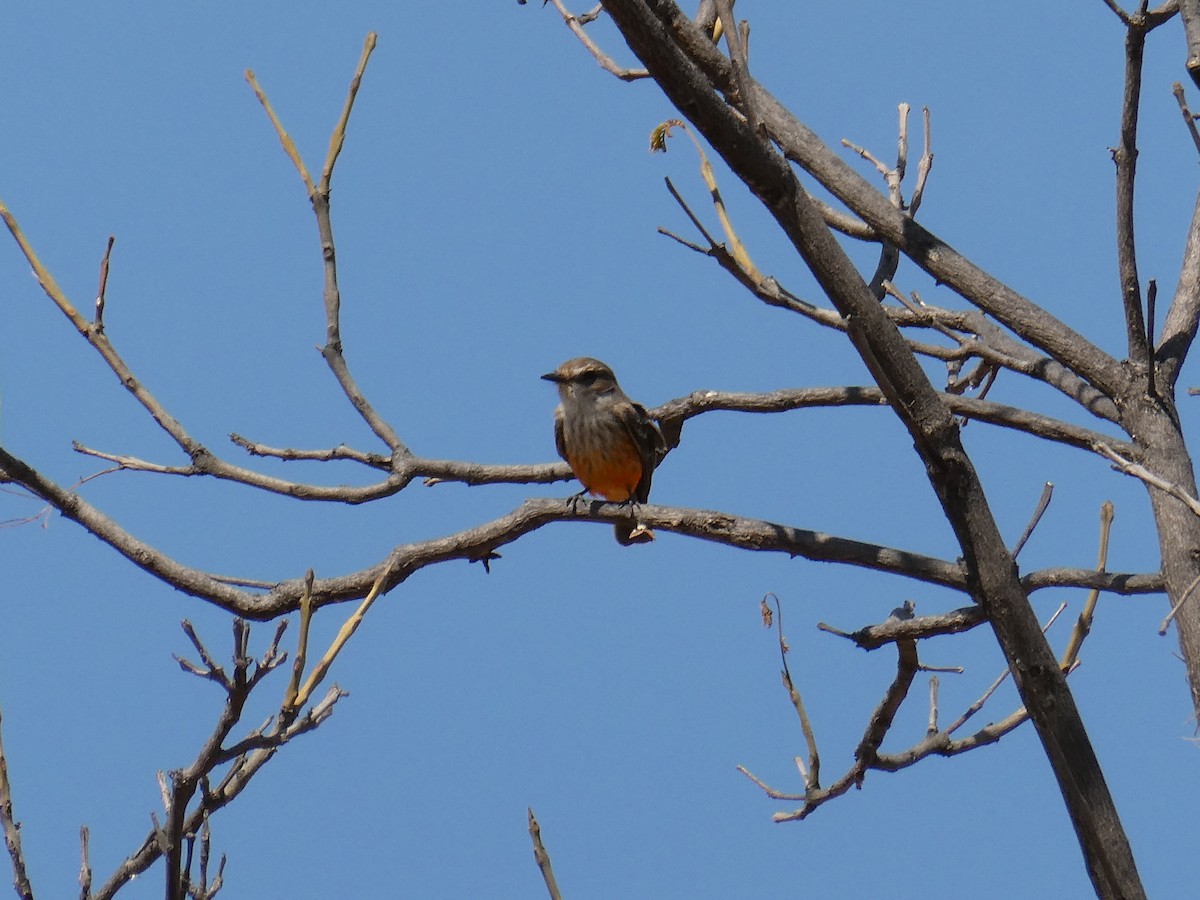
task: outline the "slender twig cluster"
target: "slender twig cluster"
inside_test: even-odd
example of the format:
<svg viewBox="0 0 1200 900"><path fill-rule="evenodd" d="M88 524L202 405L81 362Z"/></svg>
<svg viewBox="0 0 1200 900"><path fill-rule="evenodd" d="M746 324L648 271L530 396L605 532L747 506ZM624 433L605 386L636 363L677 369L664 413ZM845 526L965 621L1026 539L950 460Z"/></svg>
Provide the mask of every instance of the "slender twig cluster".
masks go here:
<svg viewBox="0 0 1200 900"><path fill-rule="evenodd" d="M985 622L981 609L977 605L937 615L914 617L912 601L894 611L885 622L849 633L820 622L818 629L843 637L865 651L891 644L897 647L897 673L870 716L847 771L827 787L820 785L820 756L813 728L788 665L789 644L783 632L781 602L772 595L776 607L772 615L764 597L764 624L776 626L783 682L801 726L807 749L807 764L797 757L795 761L804 783L804 793L796 794L773 788L742 765L737 768L773 799L803 803L799 809L774 814L778 822L803 820L825 803L846 793L852 787L861 788L868 771L897 772L933 755L954 756L995 743L1030 718L1024 706L962 738L953 737L984 705L1011 673L1008 668L948 727L939 728L938 681L936 674L929 679L929 711L927 731L915 744L895 753L880 751L918 671L962 672L962 667L932 667L919 662L918 641L969 630ZM1099 592L1092 591L1077 620L1058 664L1067 675L1079 665L1079 651L1091 627ZM1097 571L1105 570L1113 515L1111 503L1102 506ZM1025 533L1014 548L1014 556L1028 538L1047 506L1050 490L1045 491ZM1063 602L1042 627L1046 632L1067 607Z"/></svg>

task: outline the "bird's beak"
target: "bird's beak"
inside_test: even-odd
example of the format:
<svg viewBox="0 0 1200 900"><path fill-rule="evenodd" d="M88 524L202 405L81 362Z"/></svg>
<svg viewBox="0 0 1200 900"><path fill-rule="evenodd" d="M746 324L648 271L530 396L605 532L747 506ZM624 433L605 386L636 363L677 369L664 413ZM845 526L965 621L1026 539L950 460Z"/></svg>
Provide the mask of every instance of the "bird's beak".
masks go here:
<svg viewBox="0 0 1200 900"><path fill-rule="evenodd" d="M549 381L556 383L561 383L566 379L556 371L541 375L540 378Z"/></svg>

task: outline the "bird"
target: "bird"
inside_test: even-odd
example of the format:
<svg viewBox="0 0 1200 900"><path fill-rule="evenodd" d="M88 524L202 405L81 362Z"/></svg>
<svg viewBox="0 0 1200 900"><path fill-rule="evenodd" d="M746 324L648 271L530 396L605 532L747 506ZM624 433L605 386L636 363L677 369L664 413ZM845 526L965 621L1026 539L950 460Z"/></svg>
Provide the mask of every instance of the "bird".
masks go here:
<svg viewBox="0 0 1200 900"><path fill-rule="evenodd" d="M589 357L578 357L566 361L540 378L556 384L560 399L555 411L554 435L557 452L569 465L584 489L574 500L587 492L614 503L648 503L653 472L667 451L663 434L643 406L631 400L621 389L611 368L600 360ZM616 540L624 546L652 541L655 533L632 519L614 525Z"/></svg>

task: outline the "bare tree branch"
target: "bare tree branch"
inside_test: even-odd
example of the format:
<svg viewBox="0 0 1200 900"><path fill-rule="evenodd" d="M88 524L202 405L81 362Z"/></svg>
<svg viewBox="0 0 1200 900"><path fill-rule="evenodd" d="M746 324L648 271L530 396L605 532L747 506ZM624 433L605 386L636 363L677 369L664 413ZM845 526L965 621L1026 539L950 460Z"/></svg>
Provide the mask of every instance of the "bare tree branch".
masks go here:
<svg viewBox="0 0 1200 900"><path fill-rule="evenodd" d="M92 900L92 871L89 858L89 846L90 838L89 829L83 825L80 829L81 855L81 864L79 876L80 890L80 900Z"/></svg>
<svg viewBox="0 0 1200 900"><path fill-rule="evenodd" d="M106 249L101 262L97 295L94 305L94 312L93 327L99 331L103 330L103 317L106 301L107 282L109 274L111 253L115 242L115 236L110 235L107 242Z"/></svg>
<svg viewBox="0 0 1200 900"><path fill-rule="evenodd" d="M541 828L531 807L527 809L528 817L528 829L533 842L535 859L544 879L551 900L562 900L562 896L557 884L549 855L545 848L541 838Z"/></svg>
<svg viewBox="0 0 1200 900"><path fill-rule="evenodd" d="M744 121L717 95L713 84L662 26L678 19L676 31L695 28L669 0L609 0L605 8L665 94L690 120L771 213L838 310L851 321L848 336L910 434L961 547L976 600L984 607L1059 783L1095 887L1102 897L1144 896L1128 841L1071 693L1034 616L973 467L960 442L954 420L897 331L822 220L789 166L768 147L756 141ZM868 203L849 204L888 240L894 240L914 262L948 283L1025 338L1069 366L1100 389L1115 392L1127 379L1117 364L1074 331L968 263L947 268L944 261L957 255L908 219L898 228L894 215L904 216L884 201L888 214L876 213L878 193ZM764 91L756 100L775 139L791 153L788 134L777 127L780 118L768 107L773 99ZM837 195L836 185L824 185Z"/></svg>
<svg viewBox="0 0 1200 900"><path fill-rule="evenodd" d="M783 630L782 605L777 596L771 595L775 601L776 609L776 628L782 668L782 680L798 718L808 751L808 763L806 767L802 766L798 758L797 763L801 770L804 781L806 792L819 789L820 783L820 756L813 728L804 706L802 697L795 685L786 656L790 649Z"/></svg>
<svg viewBox="0 0 1200 900"><path fill-rule="evenodd" d="M846 773L827 788L808 789L802 797L791 797L772 790L742 767L738 768L767 791L768 795L778 799L800 799L805 802L802 808L790 813L776 813L772 820L779 822L803 820L823 804L844 794L852 787L861 787L867 769L876 767L879 747L891 726L895 716L908 691L919 665L915 640L902 640L897 643L898 655L897 674L870 718L863 736L856 749L854 763Z"/></svg>
<svg viewBox="0 0 1200 900"><path fill-rule="evenodd" d="M239 723L249 696L268 674L284 662L288 654L278 651L283 629L278 627L267 650L256 660L248 654L249 626L240 618L233 623L233 668L229 674L214 662L214 658L187 623L184 628L204 665L181 662L186 670L219 684L227 696L216 725L189 767L160 776L166 817L162 825L152 813L155 825L136 852L126 858L101 888L91 895L95 900L110 900L127 882L148 870L159 858L165 858L166 897L170 900L214 897L223 885L224 856L211 884L207 878L211 836L208 827L210 816L237 797L253 777L287 742L316 728L332 714L335 703L346 694L335 686L303 715L300 708L281 706L277 714L241 741L226 747L228 736ZM192 882L192 853L198 833L200 837L199 883ZM216 772L221 766L229 766L223 773Z"/></svg>
<svg viewBox="0 0 1200 900"><path fill-rule="evenodd" d="M1172 91L1180 108L1181 114L1196 147L1200 152L1200 131L1197 127L1196 118L1188 106L1183 86L1178 82L1173 82Z"/></svg>
<svg viewBox="0 0 1200 900"><path fill-rule="evenodd" d="M1197 324L1200 319L1200 195L1198 195L1189 227L1182 265L1174 296L1164 321L1161 340L1157 353L1163 385L1162 394L1173 397L1179 374L1197 333Z"/></svg>
<svg viewBox="0 0 1200 900"><path fill-rule="evenodd" d="M1064 671L1068 671L1076 663L1082 643L1090 632L1096 606L1100 592L1093 590L1089 595L1072 631L1067 647L1063 653L1061 664ZM1104 501L1100 511L1100 535L1096 570L1101 573L1106 569L1110 534L1114 516L1114 508L1111 501Z"/></svg>
<svg viewBox="0 0 1200 900"><path fill-rule="evenodd" d="M596 17L591 13L579 17L569 11L561 0L549 0L560 14L567 26L575 35L603 69L623 81L632 81L646 78L649 74L643 69L631 69L622 67L600 49L587 33L584 26Z"/></svg>
<svg viewBox="0 0 1200 900"><path fill-rule="evenodd" d="M13 873L13 885L17 895L22 900L34 900L34 893L27 874L20 833L21 824L14 819L11 787L8 774L7 760L4 750L2 740L0 740L0 828L3 832L8 855L10 859Z"/></svg>
<svg viewBox="0 0 1200 900"><path fill-rule="evenodd" d="M955 740L950 736L980 710L1010 673L1008 669L951 725L940 732L937 727L937 676L930 678L930 716L925 738L900 753L886 754L879 751L916 672L933 669L918 662L917 639L965 630L984 621L978 606L938 616L907 618L894 614L884 623L848 633L822 623L819 628L849 639L868 650L890 643L896 643L899 657L897 676L869 720L864 736L855 752L855 761L846 773L825 790L807 779L804 795L793 795L772 788L740 765L738 769L774 799L804 801L801 808L789 813L776 813L774 821L798 821L806 818L823 804L842 795L852 787L861 787L868 770L895 772L913 765L931 755L954 756L995 742L1030 718L1023 707L997 723L991 723L967 738ZM1042 628L1047 631L1065 608L1064 602ZM1064 672L1074 668L1074 657L1069 664L1064 661ZM1106 529L1102 535L1102 554L1108 537ZM903 609L908 613L913 605L909 600ZM962 671L958 668L944 668L940 671Z"/></svg>
<svg viewBox="0 0 1200 900"><path fill-rule="evenodd" d="M760 413L775 413L814 407L849 406L884 406L888 402L879 388L863 386L841 386L785 389L762 394L698 391L650 410L663 424L664 432L677 436L683 422L702 413L721 410ZM1023 409L974 398L945 394L942 400L952 412L962 416L1017 430L1045 439L1094 452L1096 443L1104 443L1115 448L1119 445L1130 446L1093 431Z"/></svg>
<svg viewBox="0 0 1200 900"><path fill-rule="evenodd" d="M1190 494L1179 484L1168 481L1145 467L1124 457L1112 448L1102 443L1096 446L1097 451L1112 461L1115 469L1132 476L1157 489L1181 501L1196 515L1200 517L1200 500Z"/></svg>
<svg viewBox="0 0 1200 900"><path fill-rule="evenodd" d="M647 525L687 536L751 550L781 552L818 561L843 562L962 590L968 585L959 564L894 549L788 526L711 511L647 505L639 507L639 516ZM380 563L354 573L314 582L312 592L314 608L364 598L383 570L389 573L381 588L384 594L424 567L454 559L480 562L499 548L552 521L585 521L613 523L628 518L628 510L619 503L572 504L553 499L529 500L505 516L449 536L396 547ZM298 609L305 590L304 579L281 581L264 594L236 589L227 578L187 567L135 538L80 497L64 490L0 448L0 479L18 482L118 551L136 565L173 587L247 618L263 621ZM1025 576L1028 590L1050 585L1099 587L1121 593L1149 593L1163 590L1160 575L1107 574L1099 583L1088 570L1059 569Z"/></svg>
<svg viewBox="0 0 1200 900"><path fill-rule="evenodd" d="M1054 317L956 252L953 248L894 207L759 84L753 83L755 98L769 132L789 160L794 161L877 232L881 239L895 244L913 262L1036 347L1110 397L1120 393L1126 378L1117 361ZM654 2L649 12L660 26L666 26L683 52L675 62L689 64L687 80L694 86L711 84L725 92L734 88L730 62L711 45L673 2Z"/></svg>
<svg viewBox="0 0 1200 900"><path fill-rule="evenodd" d="M1048 384L1077 402L1094 415L1114 422L1120 418L1113 400L1086 383L1059 363L1012 339L979 311L957 312L925 305L920 311L885 309L898 326L936 327L958 343L958 348L945 348L908 339L910 347L918 354L946 360L960 360L976 355ZM798 299L770 276L763 276L748 260L748 255L734 234L732 251L714 239L671 182L666 178L667 188L708 244L707 248L691 243L661 227L659 232L714 260L739 283L764 303L797 313L821 325L845 332L848 324L837 311L820 307ZM843 217L818 203L825 223L837 230L858 238L853 220L843 221ZM656 129L652 141L652 148L664 149L669 122ZM872 282L893 270L885 264L891 257L884 251ZM711 192L717 192L711 169L705 161L702 171ZM716 207L727 235L733 233L721 204ZM922 156L923 166L931 156Z"/></svg>
<svg viewBox="0 0 1200 900"><path fill-rule="evenodd" d="M1012 555L1015 560L1032 534L1051 501L1053 493L1053 483L1046 482L1034 512L1024 531L1013 547Z"/></svg>
<svg viewBox="0 0 1200 900"><path fill-rule="evenodd" d="M818 628L849 639L864 650L875 650L890 643L965 632L985 623L987 618L980 606L974 605L940 614L916 617L907 619L891 618L880 624L867 626L854 632L843 632L822 622L818 624Z"/></svg>
<svg viewBox="0 0 1200 900"><path fill-rule="evenodd" d="M1122 300L1125 316L1129 357L1136 365L1147 366L1150 355L1142 309L1141 287L1138 278L1136 245L1134 234L1134 192L1137 152L1137 131L1146 30L1131 20L1127 27L1125 42L1126 65L1119 143L1111 152L1116 165L1117 245Z"/></svg>
<svg viewBox="0 0 1200 900"><path fill-rule="evenodd" d="M1183 23L1188 52L1185 64L1190 77L1196 85L1200 88L1200 0L1177 0Z"/></svg>
<svg viewBox="0 0 1200 900"><path fill-rule="evenodd" d="M733 0L716 0L717 15L723 30L729 53L729 57L735 82L739 85L738 92L742 110L753 133L761 139L766 139L766 133L750 89L748 50L733 14Z"/></svg>

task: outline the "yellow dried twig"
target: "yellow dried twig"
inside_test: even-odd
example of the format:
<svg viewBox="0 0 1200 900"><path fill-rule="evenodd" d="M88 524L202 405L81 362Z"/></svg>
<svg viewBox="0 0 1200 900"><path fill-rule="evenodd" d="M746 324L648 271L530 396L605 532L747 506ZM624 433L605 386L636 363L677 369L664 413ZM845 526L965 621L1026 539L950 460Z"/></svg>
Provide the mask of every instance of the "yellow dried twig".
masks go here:
<svg viewBox="0 0 1200 900"><path fill-rule="evenodd" d="M666 152L667 146L666 141L673 129L678 128L684 131L692 141L700 159L700 173L710 192L711 197L726 238L729 253L750 279L756 284L762 284L764 277L754 264L732 225L717 183L713 169L699 140L683 120L667 120L655 128L651 133L650 146L652 152Z"/></svg>
<svg viewBox="0 0 1200 900"><path fill-rule="evenodd" d="M1085 605L1076 622L1060 664L1063 671L1068 671L1075 664L1082 643L1090 631L1100 590L1092 590L1089 594ZM1114 517L1114 508L1111 501L1106 501L1102 504L1100 515L1101 526L1097 565L1097 572L1105 572L1111 527Z"/></svg>
<svg viewBox="0 0 1200 900"><path fill-rule="evenodd" d="M333 169L344 144L346 129L351 111L356 98L367 63L377 43L377 33L372 32L367 35L359 62L351 82L343 111L331 135L329 151L322 173L319 189L324 193L328 193Z"/></svg>
<svg viewBox="0 0 1200 900"><path fill-rule="evenodd" d="M291 137L285 129L270 104L264 92L257 81L253 70L247 69L245 73L245 78L252 88L274 127L284 149L298 171L304 183L310 199L315 195L316 191L311 178L296 146Z"/></svg>
<svg viewBox="0 0 1200 900"><path fill-rule="evenodd" d="M384 582L390 572L390 567L385 565L369 592L358 608L345 622L323 657L318 663L297 693L291 705L294 710L302 707L308 700L324 678L336 657L361 623L366 613L378 597Z"/></svg>

